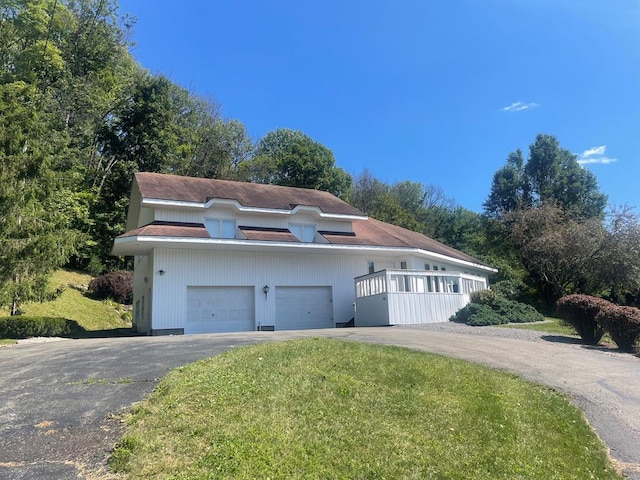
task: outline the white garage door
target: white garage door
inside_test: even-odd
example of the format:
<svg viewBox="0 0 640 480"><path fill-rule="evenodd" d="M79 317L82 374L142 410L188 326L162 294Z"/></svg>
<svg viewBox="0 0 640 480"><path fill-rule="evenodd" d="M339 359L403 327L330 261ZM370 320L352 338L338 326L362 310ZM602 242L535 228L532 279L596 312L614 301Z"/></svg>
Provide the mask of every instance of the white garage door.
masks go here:
<svg viewBox="0 0 640 480"><path fill-rule="evenodd" d="M184 334L199 333L248 331L255 329L254 314L255 310L254 305L255 298L254 287L187 287L187 318Z"/></svg>
<svg viewBox="0 0 640 480"><path fill-rule="evenodd" d="M322 328L331 328L335 327L333 315L331 287L276 287L276 319L275 326L276 330Z"/></svg>

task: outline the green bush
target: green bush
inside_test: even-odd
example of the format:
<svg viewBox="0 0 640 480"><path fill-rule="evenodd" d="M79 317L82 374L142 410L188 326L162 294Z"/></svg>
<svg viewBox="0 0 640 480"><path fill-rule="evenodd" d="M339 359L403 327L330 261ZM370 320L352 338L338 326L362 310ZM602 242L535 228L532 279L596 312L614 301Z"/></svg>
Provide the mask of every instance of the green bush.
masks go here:
<svg viewBox="0 0 640 480"><path fill-rule="evenodd" d="M609 332L611 337L621 350L633 351L638 338L640 338L640 309L632 307L620 306L614 304L610 304L600 309L595 318L596 322Z"/></svg>
<svg viewBox="0 0 640 480"><path fill-rule="evenodd" d="M596 321L597 314L604 308L615 305L601 298L580 294L572 294L563 297L558 301L556 315L565 322L573 327L586 344L597 345L601 339L604 333L604 329L602 325Z"/></svg>
<svg viewBox="0 0 640 480"><path fill-rule="evenodd" d="M541 321L545 318L531 306L507 299L496 293L491 290L483 290L474 292L470 296L470 303L457 312L450 320L474 326L496 325L508 323L524 323Z"/></svg>
<svg viewBox="0 0 640 480"><path fill-rule="evenodd" d="M21 339L32 337L43 337L64 336L79 332L81 328L76 321L58 317L41 317L13 316L0 318L0 338Z"/></svg>

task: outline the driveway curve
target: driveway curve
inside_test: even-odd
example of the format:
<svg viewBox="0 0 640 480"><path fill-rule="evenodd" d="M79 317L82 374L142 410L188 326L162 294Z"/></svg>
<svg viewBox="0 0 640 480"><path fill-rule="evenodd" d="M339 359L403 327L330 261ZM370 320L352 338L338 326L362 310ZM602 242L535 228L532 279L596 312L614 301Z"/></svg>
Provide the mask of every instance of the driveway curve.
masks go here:
<svg viewBox="0 0 640 480"><path fill-rule="evenodd" d="M403 328L354 328L347 329L160 337L66 340L12 346L0 349L1 376L0 382L0 478L11 480L62 479L101 479L109 477L105 463L110 450L124 430L117 415L145 397L165 373L172 368L240 346L263 342L317 336L400 346L460 358L517 374L525 378L551 386L567 393L574 403L583 410L587 419L605 442L621 470L631 479L640 479L640 358L610 350L590 349L577 344L525 340L440 331Z"/></svg>

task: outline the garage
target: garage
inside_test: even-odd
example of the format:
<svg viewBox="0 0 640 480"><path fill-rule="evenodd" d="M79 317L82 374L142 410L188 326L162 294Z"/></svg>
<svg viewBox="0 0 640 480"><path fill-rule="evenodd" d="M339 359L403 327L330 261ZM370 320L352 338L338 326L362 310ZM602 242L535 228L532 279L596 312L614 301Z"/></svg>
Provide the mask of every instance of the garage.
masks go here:
<svg viewBox="0 0 640 480"><path fill-rule="evenodd" d="M254 287L224 286L188 286L187 291L187 318L184 330L184 334L224 332L250 331L255 329L255 292Z"/></svg>
<svg viewBox="0 0 640 480"><path fill-rule="evenodd" d="M292 287L278 286L276 290L276 330L323 328L335 328L335 323L333 317L332 294L332 288L328 286L298 287Z"/></svg>

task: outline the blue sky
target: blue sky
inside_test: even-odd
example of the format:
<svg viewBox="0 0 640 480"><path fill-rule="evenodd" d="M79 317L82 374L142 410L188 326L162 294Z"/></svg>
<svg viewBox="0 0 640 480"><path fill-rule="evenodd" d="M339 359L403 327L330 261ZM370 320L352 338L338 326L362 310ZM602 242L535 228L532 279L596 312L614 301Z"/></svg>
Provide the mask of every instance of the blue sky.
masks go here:
<svg viewBox="0 0 640 480"><path fill-rule="evenodd" d="M634 0L353 0L308 2L303 0L185 0L120 0L121 11L137 18L131 40L136 43L131 52L144 67L206 97L213 96L221 105L224 118L241 120L255 139L278 127L301 130L333 151L338 165L355 176L367 168L384 182L409 180L438 185L461 205L479 213L489 191L493 173L504 164L509 152L521 147L526 154L537 133L555 134L563 146L581 156L585 167L592 171L612 203L640 206L640 1Z"/></svg>

